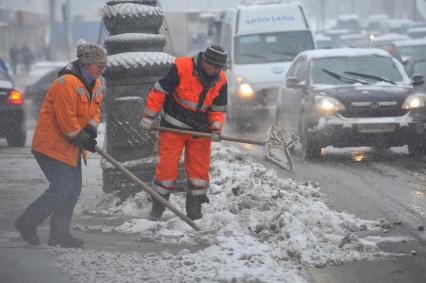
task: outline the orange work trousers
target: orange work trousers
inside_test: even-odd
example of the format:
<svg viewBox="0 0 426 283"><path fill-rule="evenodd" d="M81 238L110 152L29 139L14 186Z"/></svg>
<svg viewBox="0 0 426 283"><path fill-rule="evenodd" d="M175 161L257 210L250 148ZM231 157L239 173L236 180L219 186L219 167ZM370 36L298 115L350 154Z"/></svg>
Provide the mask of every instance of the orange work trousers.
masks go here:
<svg viewBox="0 0 426 283"><path fill-rule="evenodd" d="M179 161L184 149L184 165L187 177L189 187L194 194L206 194L209 183L209 175L211 148L211 140L208 138L197 137L187 134L180 134L164 131L159 133L159 163L156 168L156 174L154 184L154 189L161 194L170 193L175 187L179 174Z"/></svg>

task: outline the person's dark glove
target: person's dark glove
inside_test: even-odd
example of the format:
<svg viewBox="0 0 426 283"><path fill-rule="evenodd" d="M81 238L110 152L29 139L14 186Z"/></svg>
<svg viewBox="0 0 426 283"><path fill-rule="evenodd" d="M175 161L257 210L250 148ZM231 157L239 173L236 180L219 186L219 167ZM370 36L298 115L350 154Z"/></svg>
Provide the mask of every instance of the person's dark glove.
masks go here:
<svg viewBox="0 0 426 283"><path fill-rule="evenodd" d="M73 144L83 148L93 153L96 152L95 149L97 142L94 137L90 134L84 129L82 129L76 136L70 139L71 143L73 143Z"/></svg>
<svg viewBox="0 0 426 283"><path fill-rule="evenodd" d="M220 142L221 140L221 132L219 131L212 131L210 132L211 136L211 141L216 142Z"/></svg>
<svg viewBox="0 0 426 283"><path fill-rule="evenodd" d="M85 128L84 129L92 138L96 139L97 137L97 128L94 126L90 124L87 124Z"/></svg>

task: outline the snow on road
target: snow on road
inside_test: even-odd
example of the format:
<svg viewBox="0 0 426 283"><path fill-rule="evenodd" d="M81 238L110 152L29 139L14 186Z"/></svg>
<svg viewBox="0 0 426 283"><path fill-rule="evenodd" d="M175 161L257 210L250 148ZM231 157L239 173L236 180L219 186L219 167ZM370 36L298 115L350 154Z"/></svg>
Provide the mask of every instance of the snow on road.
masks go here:
<svg viewBox="0 0 426 283"><path fill-rule="evenodd" d="M195 231L169 211L164 214L162 222L153 222L143 219L150 211L150 203L146 194L142 192L120 204L118 199L111 195L100 195L94 204L93 200L80 204L77 213L85 215L107 215L121 220L125 215L126 221L115 226L95 225L75 225L83 231L135 233L140 241L155 241L167 243L185 243L206 247L194 252L184 250L175 255L165 251L159 254L128 253L87 250L68 250L56 248L50 250L58 256L58 264L64 272L80 282L195 282L306 282L303 266L321 266L339 264L350 261L365 259L373 260L387 256L376 245L381 242L397 240L367 235L383 228L384 221L359 219L352 215L334 211L325 205L326 197L315 183L300 184L290 179L280 179L274 170L267 169L236 148L214 146L212 157L210 203L203 206L204 218L195 222L201 227L202 232ZM185 203L183 194L173 194L170 201L184 212Z"/></svg>

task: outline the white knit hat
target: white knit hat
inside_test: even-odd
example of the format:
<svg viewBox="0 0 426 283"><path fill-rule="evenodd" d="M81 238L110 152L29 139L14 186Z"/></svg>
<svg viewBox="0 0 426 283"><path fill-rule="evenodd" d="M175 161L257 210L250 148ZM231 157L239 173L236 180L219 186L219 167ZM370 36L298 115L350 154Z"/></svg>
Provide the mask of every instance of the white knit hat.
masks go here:
<svg viewBox="0 0 426 283"><path fill-rule="evenodd" d="M84 65L87 64L91 64L106 65L107 61L107 55L106 50L102 47L96 44L88 42L80 41L79 40L77 47L77 56L80 63Z"/></svg>

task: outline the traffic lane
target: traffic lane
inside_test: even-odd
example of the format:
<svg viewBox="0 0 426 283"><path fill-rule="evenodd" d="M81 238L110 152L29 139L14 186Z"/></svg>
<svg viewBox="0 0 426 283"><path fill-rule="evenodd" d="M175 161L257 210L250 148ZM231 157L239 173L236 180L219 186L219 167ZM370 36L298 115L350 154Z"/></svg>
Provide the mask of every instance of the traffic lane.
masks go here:
<svg viewBox="0 0 426 283"><path fill-rule="evenodd" d="M424 158L410 158L405 149L396 149L386 152L376 152L367 148L347 149L327 149L323 159L313 162L304 161L298 152L295 157L295 172L291 173L277 168L263 160L263 154L261 148L249 145L238 146L270 168L275 168L279 175L284 178L293 178L300 182L310 181L320 186L323 192L327 194L328 206L338 211L344 211L366 219L388 219L390 224L388 231L378 236L387 237L407 237L412 240L396 243L380 244L381 248L387 252L401 254L383 261L365 261L349 263L339 266L329 266L322 268L309 268L312 282L375 282L425 282L426 272L424 268L426 261L425 241L426 237L425 232L418 229L420 225L424 225L425 221L424 210L426 206L424 197L426 164ZM410 254L415 250L415 255Z"/></svg>
<svg viewBox="0 0 426 283"><path fill-rule="evenodd" d="M424 194L426 190L426 166L424 158L410 158L404 149L395 149L383 154L366 148L363 149L329 150L323 159L313 162L303 161L300 156L296 156L296 170L292 177L300 181L309 179L317 182L328 196L330 202L337 210L348 211L360 217L369 219L384 218L401 221L415 234L425 240L424 232L418 230L419 225L425 225L426 199ZM355 151L357 155L365 153L366 158L361 161L353 158Z"/></svg>
<svg viewBox="0 0 426 283"><path fill-rule="evenodd" d="M349 148L340 149L331 147L323 148L321 160L305 161L301 155L301 148L300 143L296 148L294 159L295 172L291 173L280 169L263 160L264 155L262 147L239 143L227 142L226 144L235 146L249 153L256 159L271 167L276 169L283 178L293 178L300 182L312 181L317 183L328 196L328 205L339 211L344 211L352 213L359 217L370 219L387 218L404 220L404 225L409 225L410 229L425 239L424 233L417 233L417 227L424 224L426 220L426 157L409 157L407 147L392 148L387 150L378 150L369 147ZM238 131L226 123L223 134L241 137L263 140L269 127L272 123L272 114L269 119L259 120L256 127L250 130Z"/></svg>

